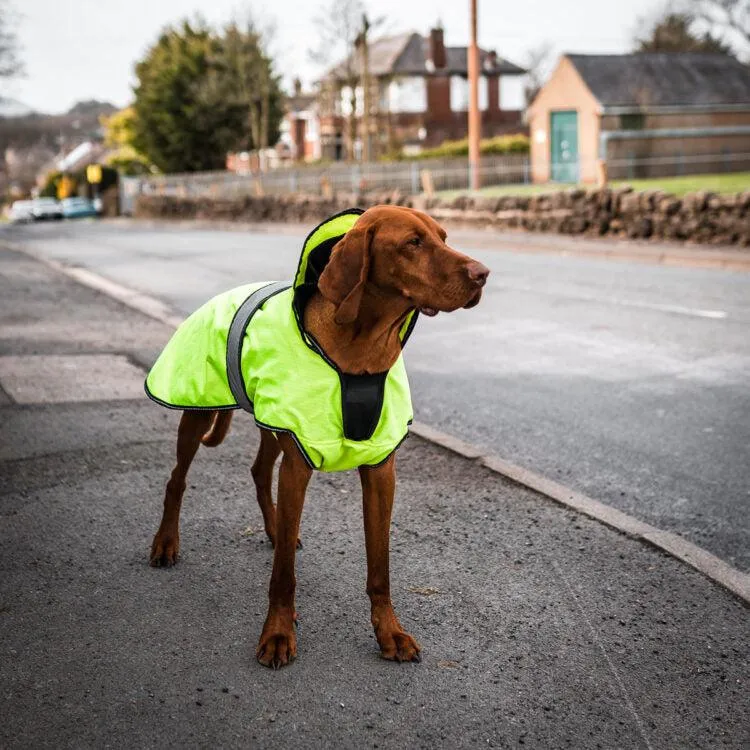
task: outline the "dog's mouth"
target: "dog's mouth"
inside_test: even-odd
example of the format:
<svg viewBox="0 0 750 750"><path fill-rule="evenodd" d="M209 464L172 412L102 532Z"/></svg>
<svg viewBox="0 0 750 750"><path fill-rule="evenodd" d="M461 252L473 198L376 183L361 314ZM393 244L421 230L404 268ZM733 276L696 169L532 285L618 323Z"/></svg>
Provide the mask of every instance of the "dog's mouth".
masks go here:
<svg viewBox="0 0 750 750"><path fill-rule="evenodd" d="M469 309L477 305L480 301L482 295L482 291L480 288L469 300L463 307L463 309ZM437 308L428 306L420 306L418 309L420 313L430 317L435 317L441 311Z"/></svg>
<svg viewBox="0 0 750 750"><path fill-rule="evenodd" d="M464 309L469 309L475 307L479 302L482 296L482 291L480 288L464 306Z"/></svg>

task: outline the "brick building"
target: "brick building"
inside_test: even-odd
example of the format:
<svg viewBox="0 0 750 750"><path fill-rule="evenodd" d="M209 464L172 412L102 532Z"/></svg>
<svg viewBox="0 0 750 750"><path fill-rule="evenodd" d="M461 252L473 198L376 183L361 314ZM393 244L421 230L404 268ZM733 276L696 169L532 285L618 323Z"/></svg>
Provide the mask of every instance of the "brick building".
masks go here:
<svg viewBox="0 0 750 750"><path fill-rule="evenodd" d="M280 138L276 148L280 161L313 161L321 158L320 126L317 97L315 93L303 93L301 81L297 78L294 82L294 93L286 99L284 118L280 126Z"/></svg>
<svg viewBox="0 0 750 750"><path fill-rule="evenodd" d="M718 54L658 53L621 55L565 55L528 109L527 118L531 132L531 165L534 182L595 182L598 160L605 160L611 178L627 178L750 170L750 69L730 56Z"/></svg>
<svg viewBox="0 0 750 750"><path fill-rule="evenodd" d="M413 32L379 39L368 44L369 86L369 133L370 151L374 156L402 149L408 153L439 145L444 141L464 138L467 134L468 88L466 47L445 47L442 28L434 28L427 38ZM362 84L363 58L359 54L335 66L320 83L318 102L321 157L337 160L345 158L351 149L355 158L360 158L365 135L363 126L364 90ZM482 137L526 130L522 121L524 106L525 70L500 57L493 51L480 50L480 71L479 100L482 117Z"/></svg>

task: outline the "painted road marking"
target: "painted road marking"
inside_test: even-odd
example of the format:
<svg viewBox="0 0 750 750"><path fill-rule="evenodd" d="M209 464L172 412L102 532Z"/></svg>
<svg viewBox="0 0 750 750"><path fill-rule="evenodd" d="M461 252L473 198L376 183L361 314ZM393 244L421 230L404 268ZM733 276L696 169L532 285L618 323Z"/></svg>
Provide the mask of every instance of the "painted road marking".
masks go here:
<svg viewBox="0 0 750 750"><path fill-rule="evenodd" d="M695 317L720 320L728 319L729 315L726 311L694 308L678 305L644 302L632 300L620 299L613 297L603 298L593 295L564 293L549 291L542 288L525 285L495 284L496 288L501 289L524 292L553 297L582 301L651 310Z"/></svg>

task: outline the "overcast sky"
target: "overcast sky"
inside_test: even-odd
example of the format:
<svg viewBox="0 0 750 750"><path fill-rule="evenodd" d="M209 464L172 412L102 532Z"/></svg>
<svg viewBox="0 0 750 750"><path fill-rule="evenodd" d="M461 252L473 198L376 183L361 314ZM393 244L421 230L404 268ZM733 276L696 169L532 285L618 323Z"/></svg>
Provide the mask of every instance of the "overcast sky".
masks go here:
<svg viewBox="0 0 750 750"><path fill-rule="evenodd" d="M76 101L95 98L123 106L131 100L134 63L144 54L164 26L199 11L210 23L224 23L248 8L256 15L275 22L276 30L272 51L287 86L295 75L312 82L318 70L308 61L307 50L314 42L313 16L317 16L321 3L316 0L284 0L244 2L238 0L64 0L10 0L21 17L18 29L27 76L9 86L6 94L41 112L64 112ZM521 65L529 49L549 40L558 52L568 51L613 53L628 51L638 18L656 11L662 0L633 0L614 2L599 0L479 0L479 44ZM438 20L442 20L447 45L459 46L467 44L469 0L370 0L371 15L387 17L387 31L394 33L411 30L425 34Z"/></svg>

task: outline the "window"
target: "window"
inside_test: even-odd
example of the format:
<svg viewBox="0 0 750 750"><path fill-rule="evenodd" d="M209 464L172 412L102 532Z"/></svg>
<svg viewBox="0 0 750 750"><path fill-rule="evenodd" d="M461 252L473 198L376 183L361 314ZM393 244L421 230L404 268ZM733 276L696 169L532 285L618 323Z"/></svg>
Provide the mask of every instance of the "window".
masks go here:
<svg viewBox="0 0 750 750"><path fill-rule="evenodd" d="M508 111L516 111L525 109L526 104L525 97L526 76L499 76L499 106L501 110Z"/></svg>
<svg viewBox="0 0 750 750"><path fill-rule="evenodd" d="M620 116L620 130L643 130L645 127L645 115L640 113L634 113L632 114L624 114Z"/></svg>
<svg viewBox="0 0 750 750"><path fill-rule="evenodd" d="M388 110L395 113L421 113L426 111L427 107L426 80L420 76L415 76L396 79L390 82L387 92Z"/></svg>
<svg viewBox="0 0 750 750"><path fill-rule="evenodd" d="M307 118L307 124L305 136L305 141L317 141L320 135L319 122L318 118L314 115Z"/></svg>
<svg viewBox="0 0 750 750"><path fill-rule="evenodd" d="M345 86L341 88L340 101L340 111L343 116L347 117L351 115L352 111L351 101L352 91L351 87ZM362 114L363 108L363 90L361 86L357 86L354 92L356 101L355 108L355 114L359 116Z"/></svg>
<svg viewBox="0 0 750 750"><path fill-rule="evenodd" d="M450 104L452 112L461 112L468 111L469 107L469 86L468 79L461 76L452 76L450 79ZM479 107L482 112L488 110L488 79L484 76L480 76L478 89Z"/></svg>
<svg viewBox="0 0 750 750"><path fill-rule="evenodd" d="M468 110L468 83L467 79L459 76L451 76L450 81L450 106L452 111L459 112Z"/></svg>
<svg viewBox="0 0 750 750"><path fill-rule="evenodd" d="M480 111L487 111L488 107L488 80L486 76L482 76L479 78L478 95L478 102Z"/></svg>

